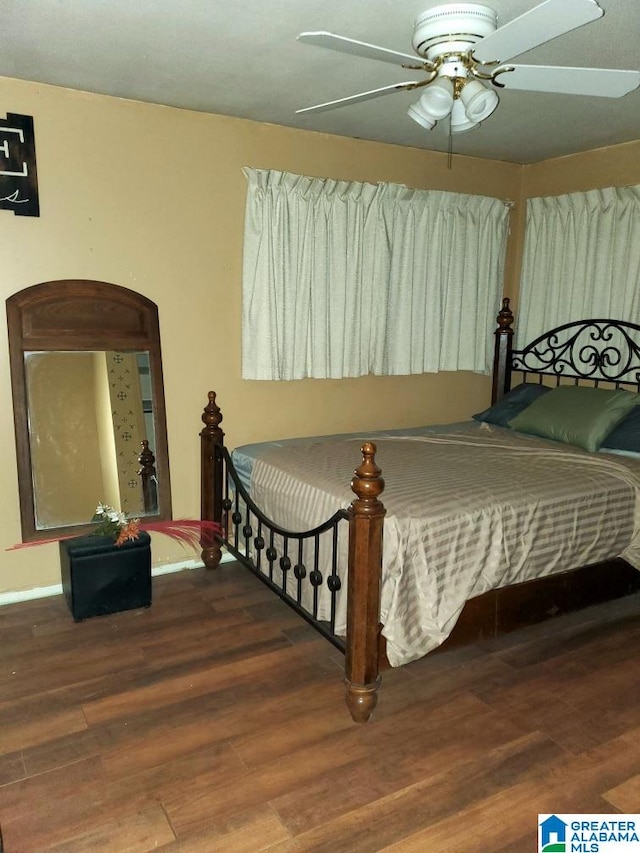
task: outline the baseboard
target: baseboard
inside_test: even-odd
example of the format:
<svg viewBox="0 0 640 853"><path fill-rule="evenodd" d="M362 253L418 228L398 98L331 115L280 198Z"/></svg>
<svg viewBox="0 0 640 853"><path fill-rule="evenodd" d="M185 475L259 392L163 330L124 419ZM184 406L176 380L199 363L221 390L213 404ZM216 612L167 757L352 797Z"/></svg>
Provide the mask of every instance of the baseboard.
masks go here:
<svg viewBox="0 0 640 853"><path fill-rule="evenodd" d="M0 606L59 595L63 593L62 584L56 584L50 586L0 593ZM164 575L203 567L203 562L193 559L159 566L152 568L152 578ZM233 556L225 552L222 556L221 563L230 562L234 560Z"/></svg>

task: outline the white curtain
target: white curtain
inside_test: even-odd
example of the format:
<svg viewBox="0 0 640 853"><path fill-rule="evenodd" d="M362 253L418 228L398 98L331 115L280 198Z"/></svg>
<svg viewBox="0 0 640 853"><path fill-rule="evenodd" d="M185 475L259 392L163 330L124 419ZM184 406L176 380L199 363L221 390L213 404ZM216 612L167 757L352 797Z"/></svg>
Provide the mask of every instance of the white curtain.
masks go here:
<svg viewBox="0 0 640 853"><path fill-rule="evenodd" d="M244 169L249 184L246 209L243 280L243 379L343 378L372 374L404 374L453 370L488 372L492 356L494 320L502 289L509 205L498 199L442 192L415 190L392 184L368 184L305 177L274 171Z"/></svg>
<svg viewBox="0 0 640 853"><path fill-rule="evenodd" d="M521 347L545 331L563 323L581 319L614 318L640 323L640 186L593 190L553 197L528 199L526 229L518 315L517 346Z"/></svg>

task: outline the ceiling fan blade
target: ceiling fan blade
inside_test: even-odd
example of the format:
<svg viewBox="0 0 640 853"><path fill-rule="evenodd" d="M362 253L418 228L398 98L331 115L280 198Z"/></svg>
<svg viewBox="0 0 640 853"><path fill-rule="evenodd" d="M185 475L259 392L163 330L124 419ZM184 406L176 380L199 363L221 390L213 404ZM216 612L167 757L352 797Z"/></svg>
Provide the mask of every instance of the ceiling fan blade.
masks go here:
<svg viewBox="0 0 640 853"><path fill-rule="evenodd" d="M586 68L522 65L514 65L505 67L511 69L497 75L497 82L503 84L506 89L535 91L576 95L584 95L617 98L629 93L640 85L640 71ZM502 70L498 69L496 74Z"/></svg>
<svg viewBox="0 0 640 853"><path fill-rule="evenodd" d="M397 91L415 88L418 84L415 80L391 85L328 102L297 110L295 114L314 113L324 111L347 105L351 105L382 96Z"/></svg>
<svg viewBox="0 0 640 853"><path fill-rule="evenodd" d="M421 64L420 58L416 56L402 53L378 46L323 31L316 32L305 32L298 35L297 40L306 44L310 44L357 56L401 65L409 63L414 65Z"/></svg>
<svg viewBox="0 0 640 853"><path fill-rule="evenodd" d="M481 62L487 63L497 60L502 62L595 20L603 15L603 11L594 0L547 0L497 29L496 31L477 42L473 49L474 56Z"/></svg>

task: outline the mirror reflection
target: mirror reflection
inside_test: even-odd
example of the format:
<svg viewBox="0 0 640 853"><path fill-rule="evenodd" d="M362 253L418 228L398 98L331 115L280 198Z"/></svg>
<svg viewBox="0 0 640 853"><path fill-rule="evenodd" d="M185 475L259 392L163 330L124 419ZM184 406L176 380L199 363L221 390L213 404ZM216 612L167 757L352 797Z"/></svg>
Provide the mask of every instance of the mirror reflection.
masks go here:
<svg viewBox="0 0 640 853"><path fill-rule="evenodd" d="M157 514L157 484L153 457L143 453L145 441L153 454L156 447L155 419L149 351L31 351L24 354L36 530L88 524L99 501L120 508L130 517Z"/></svg>

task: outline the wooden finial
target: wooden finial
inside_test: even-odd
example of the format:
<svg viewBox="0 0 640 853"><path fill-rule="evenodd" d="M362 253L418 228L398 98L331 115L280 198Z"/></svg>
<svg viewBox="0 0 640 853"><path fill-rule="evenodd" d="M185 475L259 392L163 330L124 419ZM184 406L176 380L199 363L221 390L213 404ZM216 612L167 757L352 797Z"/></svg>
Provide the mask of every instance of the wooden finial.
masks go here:
<svg viewBox="0 0 640 853"><path fill-rule="evenodd" d="M499 327L499 331L504 331L511 330L514 318L512 311L510 309L510 299L506 296L502 301L502 307L496 319Z"/></svg>
<svg viewBox="0 0 640 853"><path fill-rule="evenodd" d="M361 446L362 458L362 463L355 471L350 486L356 497L352 504L356 513L365 514L378 513L380 504L378 498L384 490L385 484L381 474L381 470L375 462L376 445L372 442L366 442Z"/></svg>
<svg viewBox="0 0 640 853"><path fill-rule="evenodd" d="M149 446L148 440L142 440L141 443L142 450L138 458L138 461L142 467L138 472L139 476L144 473L155 474L155 470L154 465L155 461L155 457Z"/></svg>
<svg viewBox="0 0 640 853"><path fill-rule="evenodd" d="M216 393L211 390L208 394L208 404L204 409L201 418L206 427L201 431L201 435L207 434L218 443L222 443L224 433L219 426L223 418L220 408L216 405Z"/></svg>

